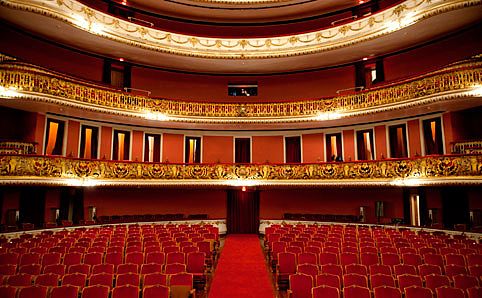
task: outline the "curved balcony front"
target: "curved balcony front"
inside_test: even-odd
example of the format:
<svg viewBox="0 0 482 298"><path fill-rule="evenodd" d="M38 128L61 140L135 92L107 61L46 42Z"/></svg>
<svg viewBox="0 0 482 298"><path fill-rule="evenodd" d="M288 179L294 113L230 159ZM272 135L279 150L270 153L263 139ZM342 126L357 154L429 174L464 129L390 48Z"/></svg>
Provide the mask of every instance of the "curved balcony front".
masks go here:
<svg viewBox="0 0 482 298"><path fill-rule="evenodd" d="M408 0L392 8L387 9L356 21L326 29L287 36L273 36L261 38L214 38L181 34L159 30L126 21L92 9L85 5L73 0L56 1L40 0L1 0L0 5L0 13L4 19L29 31L60 43L114 58L122 57L128 61L170 69L208 73L271 73L313 69L361 60L363 57L376 56L406 48L462 28L480 21L480 0L463 1L453 0L448 1Z"/></svg>
<svg viewBox="0 0 482 298"><path fill-rule="evenodd" d="M26 110L74 115L81 111L86 118L100 118L117 122L175 128L193 128L223 130L227 129L236 130L277 129L282 125L284 129L308 128L350 124L389 119L400 116L401 110L404 116L423 114L427 111L450 111L479 106L482 99L482 63L478 57L428 73L353 94L319 99L284 102L229 103L182 101L134 95L97 84L45 70L39 67L18 62L5 62L0 65L1 105Z"/></svg>

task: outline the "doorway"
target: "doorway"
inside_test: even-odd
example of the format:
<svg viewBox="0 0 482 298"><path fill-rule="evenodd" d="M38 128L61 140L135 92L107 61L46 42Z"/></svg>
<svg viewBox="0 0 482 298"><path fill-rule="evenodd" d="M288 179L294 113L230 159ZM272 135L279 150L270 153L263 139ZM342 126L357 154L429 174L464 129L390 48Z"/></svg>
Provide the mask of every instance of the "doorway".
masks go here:
<svg viewBox="0 0 482 298"><path fill-rule="evenodd" d="M227 234L258 234L259 228L259 207L260 203L259 196L259 191L227 190Z"/></svg>

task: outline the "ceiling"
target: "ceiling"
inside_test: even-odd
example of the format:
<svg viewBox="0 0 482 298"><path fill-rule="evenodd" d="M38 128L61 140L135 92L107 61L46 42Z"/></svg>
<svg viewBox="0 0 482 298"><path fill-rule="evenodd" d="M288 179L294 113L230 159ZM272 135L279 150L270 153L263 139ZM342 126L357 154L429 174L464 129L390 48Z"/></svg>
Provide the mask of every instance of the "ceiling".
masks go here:
<svg viewBox="0 0 482 298"><path fill-rule="evenodd" d="M354 62L370 56L375 57L416 45L471 25L482 20L481 0L471 6L461 5L454 1L455 5L448 9L443 9L437 6L419 14L416 22L393 29L389 28L392 23L373 25L376 30L356 32L356 24L345 34L345 25L326 29L343 36L333 41L322 42L309 47L290 48L261 50L247 50L243 48L221 51L215 48L201 51L194 48L175 46L169 47L165 45L144 41L145 34L140 37L128 35L122 36L117 32L113 32L98 34L75 25L68 21L72 16L51 13L51 9L23 6L0 2L0 16L9 23L40 36L81 50L115 58L121 57L126 61L138 64L159 67L164 69L198 73L235 74L266 74L302 71ZM305 3L298 1L273 1L267 0L257 2L249 6L261 5L266 2L281 4L291 3L302 6L307 5L318 5L313 2ZM185 0L186 3L214 3L232 6L229 1ZM154 1L139 0L134 2L145 5ZM361 19L359 24L368 24L372 19ZM157 1L160 6L166 5L167 1ZM269 42L272 38L264 38L261 42ZM135 24L141 33L144 28ZM186 9L173 10L186 13ZM299 13L309 11L301 8ZM238 43L246 40L236 39ZM291 41L289 36L284 38ZM223 40L230 43L229 39ZM426 1L431 5L432 1Z"/></svg>

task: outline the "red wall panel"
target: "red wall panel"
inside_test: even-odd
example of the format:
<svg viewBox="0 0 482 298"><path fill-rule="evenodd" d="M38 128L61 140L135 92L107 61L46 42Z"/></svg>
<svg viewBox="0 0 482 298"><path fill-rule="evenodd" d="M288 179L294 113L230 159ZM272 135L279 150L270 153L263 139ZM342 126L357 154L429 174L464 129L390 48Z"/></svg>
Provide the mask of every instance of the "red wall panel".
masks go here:
<svg viewBox="0 0 482 298"><path fill-rule="evenodd" d="M260 217L264 219L281 219L285 213L329 214L359 215L359 206L367 206L367 219L368 223L375 223L375 201L384 201L385 218L399 218L403 217L403 205L402 192L401 188L383 189L372 189L368 188L352 189L347 189L343 188L333 189L329 189L300 190L290 190L286 189L280 190L261 191L260 198Z"/></svg>
<svg viewBox="0 0 482 298"><path fill-rule="evenodd" d="M272 163L284 163L283 149L284 143L283 136L252 136L252 163L265 163L267 162Z"/></svg>
<svg viewBox="0 0 482 298"><path fill-rule="evenodd" d="M172 134L164 133L162 139L162 162L180 163L184 163L183 151L184 153L184 135L176 134Z"/></svg>
<svg viewBox="0 0 482 298"><path fill-rule="evenodd" d="M101 159L111 159L112 157L112 127L101 126L100 147L100 153L99 155Z"/></svg>
<svg viewBox="0 0 482 298"><path fill-rule="evenodd" d="M385 79L388 81L410 76L437 69L450 63L456 62L480 53L480 37L482 34L482 25L478 25L468 30L462 32L444 40L434 43L403 53L385 58L384 63Z"/></svg>
<svg viewBox="0 0 482 298"><path fill-rule="evenodd" d="M233 158L234 150L233 136L203 136L203 147L202 154L203 152L202 163L230 163L234 162L234 156Z"/></svg>
<svg viewBox="0 0 482 298"><path fill-rule="evenodd" d="M84 215L88 214L88 206L96 206L97 216L108 215L131 215L154 214L172 214L181 213L186 215L191 214L208 214L209 218L226 218L226 192L223 190L202 190L180 189L84 189Z"/></svg>
<svg viewBox="0 0 482 298"><path fill-rule="evenodd" d="M143 161L143 141L144 133L141 131L134 130L132 134L132 139L131 160L133 161Z"/></svg>
<svg viewBox="0 0 482 298"><path fill-rule="evenodd" d="M343 138L344 159L344 161L350 161L355 160L355 155L354 134L354 130L343 130L342 136Z"/></svg>
<svg viewBox="0 0 482 298"><path fill-rule="evenodd" d="M12 209L20 210L19 209L20 191L17 189L11 189L7 190L3 191L2 206L1 215L1 224L5 224L6 220L7 210Z"/></svg>
<svg viewBox="0 0 482 298"><path fill-rule="evenodd" d="M386 126L384 125L378 125L380 126L376 126L374 130L375 135L376 155L377 153L376 159L382 159L387 157L388 156L387 149Z"/></svg>
<svg viewBox="0 0 482 298"><path fill-rule="evenodd" d="M445 152L448 154L452 152L452 142L453 142L459 138L455 133L453 129L453 113L448 112L450 113L444 113L442 116L442 120L444 133L445 141Z"/></svg>
<svg viewBox="0 0 482 298"><path fill-rule="evenodd" d="M414 119L416 120L411 120L407 122L407 124L409 144L410 157L420 156L422 152L421 149L421 144L420 127L420 123L418 119Z"/></svg>
<svg viewBox="0 0 482 298"><path fill-rule="evenodd" d="M60 193L60 189L49 189L46 193L45 199L44 218L44 222L54 222L53 220L55 219L49 217L51 217L51 209L56 209L60 208L60 198L61 194Z"/></svg>
<svg viewBox="0 0 482 298"><path fill-rule="evenodd" d="M89 80L98 81L102 81L103 59L97 58L83 54L64 48L55 45L29 36L21 33L1 24L0 29L2 33L2 38L0 38L0 46L2 53L16 57L30 63L42 66L49 69Z"/></svg>
<svg viewBox="0 0 482 298"><path fill-rule="evenodd" d="M308 163L315 163L324 161L324 144L323 139L324 135L321 133L316 134L306 134L302 135L303 162Z"/></svg>
<svg viewBox="0 0 482 298"><path fill-rule="evenodd" d="M67 125L68 129L66 136L67 138L66 152L66 156L78 157L79 155L79 145L80 125L79 121L69 120Z"/></svg>
<svg viewBox="0 0 482 298"><path fill-rule="evenodd" d="M204 101L236 102L284 101L317 98L336 95L337 90L354 86L354 68L349 66L338 68L306 73L283 75L243 77L227 76L196 75L175 73L145 68L133 67L132 72L132 87L151 91L153 96L158 96L173 99ZM256 81L258 85L258 96L232 98L227 92L227 86L229 82L247 82Z"/></svg>

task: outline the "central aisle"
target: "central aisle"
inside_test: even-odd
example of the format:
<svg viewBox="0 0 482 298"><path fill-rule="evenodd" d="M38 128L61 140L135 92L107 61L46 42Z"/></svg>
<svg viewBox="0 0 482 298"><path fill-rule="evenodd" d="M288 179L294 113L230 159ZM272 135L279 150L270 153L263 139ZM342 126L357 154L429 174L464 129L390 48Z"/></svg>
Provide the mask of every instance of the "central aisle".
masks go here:
<svg viewBox="0 0 482 298"><path fill-rule="evenodd" d="M274 298L274 291L267 269L259 240L257 235L234 234L227 236L214 276L210 291L209 298L244 298L248 297L253 298Z"/></svg>

